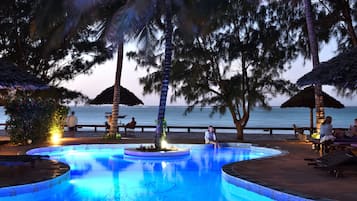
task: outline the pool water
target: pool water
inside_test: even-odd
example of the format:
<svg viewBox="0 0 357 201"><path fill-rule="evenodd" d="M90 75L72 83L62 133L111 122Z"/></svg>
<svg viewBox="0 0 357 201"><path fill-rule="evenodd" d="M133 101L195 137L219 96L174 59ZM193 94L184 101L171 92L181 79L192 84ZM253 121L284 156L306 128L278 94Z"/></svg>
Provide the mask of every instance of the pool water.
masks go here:
<svg viewBox="0 0 357 201"><path fill-rule="evenodd" d="M226 182L222 177L222 166L229 163L239 161L272 156L280 153L280 151L269 149L249 147L244 148L232 147L222 147L216 150L212 146L202 145L176 145L183 147L190 148L190 155L166 159L150 158L143 159L139 158L128 157L124 155L123 148L129 146L134 147L138 145L78 145L74 146L69 146L34 149L28 153L33 154L48 154L53 159L69 164L71 169L71 179L66 189L40 197L36 197L36 200L95 201L109 200L128 201L197 201L201 200L210 201L249 200L271 200L271 199L235 186Z"/></svg>

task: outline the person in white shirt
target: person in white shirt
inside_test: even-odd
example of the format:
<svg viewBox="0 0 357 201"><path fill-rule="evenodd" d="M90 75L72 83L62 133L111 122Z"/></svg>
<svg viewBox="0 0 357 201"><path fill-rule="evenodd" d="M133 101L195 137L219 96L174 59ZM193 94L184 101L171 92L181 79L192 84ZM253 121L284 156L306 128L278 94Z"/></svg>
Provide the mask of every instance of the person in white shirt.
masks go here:
<svg viewBox="0 0 357 201"><path fill-rule="evenodd" d="M324 153L328 153L330 149L330 145L333 143L336 138L336 136L335 138L336 133L333 133L332 121L332 117L331 116L327 116L324 121L321 125L320 130L320 143L322 143L322 152Z"/></svg>
<svg viewBox="0 0 357 201"><path fill-rule="evenodd" d="M66 123L69 131L70 132L70 136L73 137L75 136L76 127L78 123L78 120L76 116L75 117L75 112L73 111L72 110L71 115L68 116L67 119Z"/></svg>
<svg viewBox="0 0 357 201"><path fill-rule="evenodd" d="M209 125L211 126L209 126L207 131L205 131L204 140L205 138L205 144L212 144L215 146L213 147L218 147L218 144L216 136L215 129L214 130L213 126Z"/></svg>

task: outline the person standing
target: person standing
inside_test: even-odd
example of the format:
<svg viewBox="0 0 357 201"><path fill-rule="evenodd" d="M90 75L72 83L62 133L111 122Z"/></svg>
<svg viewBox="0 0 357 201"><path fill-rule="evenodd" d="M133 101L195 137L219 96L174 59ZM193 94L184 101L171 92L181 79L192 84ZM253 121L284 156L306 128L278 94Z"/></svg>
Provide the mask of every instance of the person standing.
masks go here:
<svg viewBox="0 0 357 201"><path fill-rule="evenodd" d="M71 137L74 137L75 135L76 128L78 123L78 120L76 116L75 117L75 112L73 111L72 110L71 115L68 116L67 119L66 123Z"/></svg>

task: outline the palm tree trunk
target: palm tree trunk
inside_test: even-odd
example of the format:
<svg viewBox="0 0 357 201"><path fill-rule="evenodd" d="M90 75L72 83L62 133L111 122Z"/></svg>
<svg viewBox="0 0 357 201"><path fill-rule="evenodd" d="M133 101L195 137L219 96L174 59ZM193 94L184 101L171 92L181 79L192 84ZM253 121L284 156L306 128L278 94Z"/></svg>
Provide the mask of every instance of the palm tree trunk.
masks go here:
<svg viewBox="0 0 357 201"><path fill-rule="evenodd" d="M313 64L313 68L315 68L319 65L318 46L317 40L316 37L315 30L313 22L313 16L312 9L311 0L304 0L305 10L306 21L308 33L310 48L311 55ZM325 113L324 115L323 99L321 85L315 85L315 97L316 117L316 127L318 131L320 127L320 126L324 119Z"/></svg>
<svg viewBox="0 0 357 201"><path fill-rule="evenodd" d="M157 149L161 149L161 139L163 135L163 122L165 117L166 103L168 88L169 84L169 80L171 69L172 51L173 47L172 42L172 36L173 28L172 21L171 4L171 0L165 0L165 7L166 11L165 22L165 49L164 68L162 82L159 108L157 120L157 124L155 138L155 148Z"/></svg>
<svg viewBox="0 0 357 201"><path fill-rule="evenodd" d="M313 124L314 126L313 121L313 108L310 108L310 134L314 133L313 132Z"/></svg>
<svg viewBox="0 0 357 201"><path fill-rule="evenodd" d="M117 132L117 121L119 112L120 94L120 84L122 68L123 56L123 43L121 42L118 47L117 60L117 65L115 78L114 91L113 95L112 116L111 120L110 125L109 135L114 138Z"/></svg>

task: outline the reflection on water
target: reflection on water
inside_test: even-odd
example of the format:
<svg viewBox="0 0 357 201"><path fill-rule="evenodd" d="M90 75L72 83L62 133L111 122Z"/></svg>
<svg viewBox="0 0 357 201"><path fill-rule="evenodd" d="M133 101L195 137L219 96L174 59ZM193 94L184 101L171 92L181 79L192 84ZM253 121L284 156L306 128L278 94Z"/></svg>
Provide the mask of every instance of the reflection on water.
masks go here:
<svg viewBox="0 0 357 201"><path fill-rule="evenodd" d="M206 148L192 148L191 153L189 157L183 157L176 160L139 160L127 159L123 156L122 151L104 150L83 150L56 152L49 153L52 158L69 164L71 168L71 183L72 187L70 191L66 192L66 200L72 201L73 200L79 201L110 200L154 201L158 200L210 200L215 201L237 200L256 200L268 199L249 191L245 191L243 196L237 197L239 193L232 193L232 189L237 189L243 191L237 187L231 188L227 194L227 189L222 189L221 172L221 167L225 164L236 161L247 160L260 157L268 156L269 154L256 151L257 150L246 148L234 148L229 147L220 149Z"/></svg>

